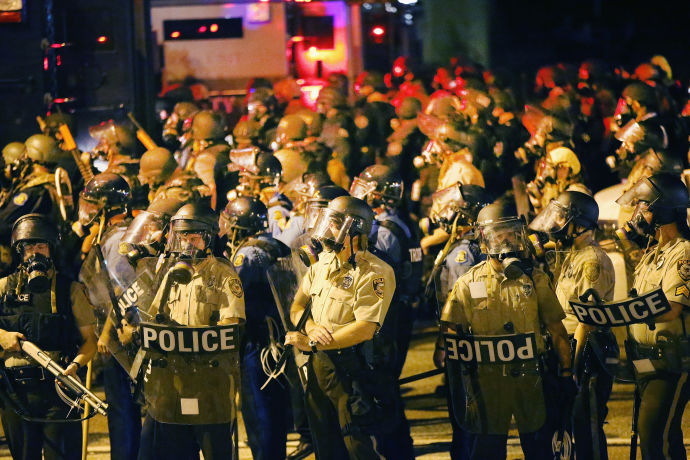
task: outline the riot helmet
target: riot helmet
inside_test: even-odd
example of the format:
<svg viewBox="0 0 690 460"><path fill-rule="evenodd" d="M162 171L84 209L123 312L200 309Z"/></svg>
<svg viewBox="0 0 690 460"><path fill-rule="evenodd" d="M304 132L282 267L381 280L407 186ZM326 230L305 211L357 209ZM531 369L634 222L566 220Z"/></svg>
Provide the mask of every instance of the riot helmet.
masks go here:
<svg viewBox="0 0 690 460"><path fill-rule="evenodd" d="M367 237L370 233L374 217L374 213L367 203L360 199L349 196L340 196L331 201L326 208L321 209L311 233L312 240L319 241L323 246L336 253L342 250L347 236L353 237L358 235Z"/></svg>
<svg viewBox="0 0 690 460"><path fill-rule="evenodd" d="M233 129L233 138L235 147L242 148L250 146L255 144L259 136L260 126L256 121L250 120L240 120Z"/></svg>
<svg viewBox="0 0 690 460"><path fill-rule="evenodd" d="M191 138L196 141L215 141L222 140L225 135L226 123L224 115L218 112L207 110L203 110L196 113L192 119L191 130Z"/></svg>
<svg viewBox="0 0 690 460"><path fill-rule="evenodd" d="M321 209L327 207L330 202L336 198L343 196L348 196L348 192L341 187L332 184L320 186L307 200L304 214L305 220L304 228L309 231L313 228L315 224Z"/></svg>
<svg viewBox="0 0 690 460"><path fill-rule="evenodd" d="M416 118L418 113L422 111L422 105L419 99L415 97L407 97L402 100L399 106L396 110L396 115L400 118L406 120L412 119Z"/></svg>
<svg viewBox="0 0 690 460"><path fill-rule="evenodd" d="M168 149L161 147L157 147L147 151L141 156L139 167L139 179L142 184L147 184L153 187L163 184L171 176L178 166L178 164L173 155Z"/></svg>
<svg viewBox="0 0 690 460"><path fill-rule="evenodd" d="M58 162L63 154L54 138L43 134L35 134L26 139L25 144L27 157L36 163L43 164L54 164Z"/></svg>
<svg viewBox="0 0 690 460"><path fill-rule="evenodd" d="M322 114L327 114L332 109L338 109L347 106L347 101L345 96L336 88L330 86L326 86L321 89L317 98L317 111Z"/></svg>
<svg viewBox="0 0 690 460"><path fill-rule="evenodd" d="M10 142L4 147L2 151L2 155L3 161L5 165L10 165L15 163L22 159L25 155L26 151L26 144L19 142Z"/></svg>
<svg viewBox="0 0 690 460"><path fill-rule="evenodd" d="M119 253L126 255L129 261L134 265L139 258L147 256L157 256L163 249L165 245L165 237L171 217L183 206L184 202L176 198L162 198L152 202L147 209L137 214L130 224L122 237L119 247Z"/></svg>
<svg viewBox="0 0 690 460"><path fill-rule="evenodd" d="M283 146L290 142L300 141L305 139L308 134L308 129L307 124L301 116L296 114L284 116L280 121L276 129L276 134L275 138L276 148Z"/></svg>
<svg viewBox="0 0 690 460"><path fill-rule="evenodd" d="M430 217L433 222L441 227L449 234L452 232L454 224L457 226L467 226L471 225L476 221L477 215L482 208L494 202L490 195L483 187L476 185L466 185L459 183L436 192L432 196L433 202Z"/></svg>
<svg viewBox="0 0 690 460"><path fill-rule="evenodd" d="M622 240L633 240L637 237L653 237L658 227L675 222L685 223L687 208L689 204L687 188L678 175L667 173L658 173L639 181L629 190L616 200L618 205L635 207L630 219L617 233Z"/></svg>
<svg viewBox="0 0 690 460"><path fill-rule="evenodd" d="M45 129L43 130L43 134L55 137L54 136L59 133L59 129L62 124L66 125L73 134L75 131L75 123L74 118L70 115L63 112L56 112L52 113L45 118Z"/></svg>
<svg viewBox="0 0 690 460"><path fill-rule="evenodd" d="M202 257L213 249L213 244L218 233L218 220L214 211L209 205L204 202L187 203L179 209L171 219L169 236L166 249L170 253L182 258L193 258Z"/></svg>
<svg viewBox="0 0 690 460"><path fill-rule="evenodd" d="M126 180L121 176L113 173L105 172L94 176L86 185L79 197L79 222L84 226L90 225L101 214L107 219L114 215L120 214L126 212L132 196L130 187Z"/></svg>
<svg viewBox="0 0 690 460"><path fill-rule="evenodd" d="M592 196L578 191L564 191L555 199L551 200L548 204L535 218L529 225L530 230L545 233L555 240L570 244L574 238L587 231L596 228L598 219L599 211L598 205ZM574 227L570 229L570 223L574 223Z"/></svg>
<svg viewBox="0 0 690 460"><path fill-rule="evenodd" d="M277 102L272 89L260 87L253 90L248 99L247 110L248 119L257 121L261 120L264 116L272 114L275 110Z"/></svg>
<svg viewBox="0 0 690 460"><path fill-rule="evenodd" d="M517 212L514 204L504 201L499 201L485 207L478 213L476 225L479 233L481 250L490 257L500 261L505 276L510 279L515 279L522 275L526 269L525 259L527 259L528 243L524 218L517 216Z"/></svg>
<svg viewBox="0 0 690 460"><path fill-rule="evenodd" d="M89 127L89 133L92 138L98 140L98 144L94 149L94 153L98 156L102 156L109 159L112 155L131 155L136 152L137 143L134 131L128 125L117 123L112 120Z"/></svg>
<svg viewBox="0 0 690 460"><path fill-rule="evenodd" d="M268 227L267 209L264 203L256 197L241 196L229 202L221 213L219 220L219 236L223 237L227 236L229 245L235 249L246 237L265 232Z"/></svg>
<svg viewBox="0 0 690 460"><path fill-rule="evenodd" d="M173 144L187 131L191 128L191 118L199 111L199 107L195 103L184 101L175 104L173 111L164 124L162 135L164 141L169 144Z"/></svg>
<svg viewBox="0 0 690 460"><path fill-rule="evenodd" d="M368 167L357 177L353 181L350 190L350 195L356 198L365 200L373 209L381 207L397 207L402 199L403 195L403 182L401 176L390 167L385 165L373 165Z"/></svg>
<svg viewBox="0 0 690 460"><path fill-rule="evenodd" d="M304 203L315 195L315 194L321 187L333 184L327 173L320 171L318 172L308 173L304 173L297 179L288 185L285 192L293 201L298 212L304 211Z"/></svg>

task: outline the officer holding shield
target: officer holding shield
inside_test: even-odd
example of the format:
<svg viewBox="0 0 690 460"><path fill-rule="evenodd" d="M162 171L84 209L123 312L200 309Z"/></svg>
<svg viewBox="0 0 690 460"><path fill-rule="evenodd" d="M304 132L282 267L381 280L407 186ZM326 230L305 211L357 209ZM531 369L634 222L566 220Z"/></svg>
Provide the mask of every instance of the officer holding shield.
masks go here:
<svg viewBox="0 0 690 460"><path fill-rule="evenodd" d="M617 351L616 339L610 329L598 330L593 326L579 322L568 302L572 300L579 301L580 296L590 289L595 289L601 301L609 301L613 299L615 276L613 265L609 257L594 239L593 231L596 227L598 218L598 205L592 196L577 191L565 191L548 203L546 207L529 225L530 230L547 233L550 239L556 242L557 266L560 271L556 285L556 294L567 316L563 322L569 335L576 341L575 366L578 382L580 386L573 413L573 429L578 453L589 458L608 459L606 439L603 426L608 410L606 405L612 390L614 374L607 366L606 359L600 360L597 356L603 356L603 347L610 345ZM592 416L597 422L598 430L592 430ZM581 355L587 342L587 356ZM618 356L608 356L617 360Z"/></svg>
<svg viewBox="0 0 690 460"><path fill-rule="evenodd" d="M688 193L685 185L676 174L659 173L641 180L616 201L620 206L634 206L631 219L619 231L619 237L638 241L647 249L635 270L633 287L639 295L660 287L668 300L672 310L654 318L654 323L640 323L629 326L628 355L634 366L640 398L638 427L643 459L670 458L685 458L681 421L685 407L690 397L690 383L688 379L690 350L687 333L690 328L687 313L690 306L690 233L686 220Z"/></svg>
<svg viewBox="0 0 690 460"><path fill-rule="evenodd" d="M152 362L143 388L150 406L149 415L154 421L151 428L142 438L142 446L152 446L152 456L160 459L195 457L200 449L206 459L232 458L232 432L234 396L238 383L230 373L234 369L226 369L222 355L209 361L195 355L189 357L168 355L164 362ZM156 315L156 322L163 325L200 327L238 324L244 320L244 294L240 280L230 264L213 256L211 252L218 233L217 217L208 205L197 203L183 205L172 218L166 251L171 256L162 280L148 314ZM163 380L157 381L155 375L162 375ZM211 413L203 413L203 407Z"/></svg>
<svg viewBox="0 0 690 460"><path fill-rule="evenodd" d="M561 320L565 317L549 279L543 271L531 266L528 255L524 221L517 217L514 206L500 201L482 209L476 217L482 248L488 255L488 260L479 263L458 279L442 310L441 321L450 333L445 335L446 361L455 414L461 424L472 436L470 459L505 458L507 436L512 416L516 420L525 457L540 459L551 457L551 428L546 422L546 406L540 357L545 351L545 343L540 331L543 324L551 335L560 363L560 384L567 393L574 394L569 342Z"/></svg>
<svg viewBox="0 0 690 460"><path fill-rule="evenodd" d="M291 308L291 320L297 325L306 308L310 308L304 330L286 333L286 343L311 354L307 395L307 405L316 418L310 417L318 458L349 458L368 459L379 458L370 436L376 428L385 429L391 420L384 420L386 398L395 394L385 382L390 377L385 371L375 375L366 364L363 350L383 323L395 289L395 278L392 268L367 251L367 236L371 229L374 213L364 201L344 195L333 200L320 213L311 235L316 244L324 248L303 279ZM330 403L325 406L312 405L315 391L324 393ZM338 450L344 443L347 451Z"/></svg>

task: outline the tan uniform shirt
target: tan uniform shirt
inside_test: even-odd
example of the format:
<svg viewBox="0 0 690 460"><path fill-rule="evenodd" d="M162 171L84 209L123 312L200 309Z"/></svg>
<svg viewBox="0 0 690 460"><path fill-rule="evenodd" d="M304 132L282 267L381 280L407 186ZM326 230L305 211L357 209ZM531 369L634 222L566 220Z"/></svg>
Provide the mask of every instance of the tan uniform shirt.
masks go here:
<svg viewBox="0 0 690 460"><path fill-rule="evenodd" d="M505 335L510 333L504 327L507 322L512 323L515 333L535 333L537 348L541 353L545 350L543 338L540 333L540 325L562 320L565 316L548 276L542 270L534 269L531 279L525 274L514 280L510 280L495 270L489 261L483 261L472 268L457 280L443 308L441 320L454 325L461 325L466 333L470 326L474 335Z"/></svg>
<svg viewBox="0 0 690 460"><path fill-rule="evenodd" d="M485 188L484 178L480 170L476 168L473 164L465 160L462 154L458 153L449 156L444 161L439 176L437 191L454 185L459 182L465 185L478 185Z"/></svg>
<svg viewBox="0 0 690 460"><path fill-rule="evenodd" d="M171 288L167 303L167 308L170 313L170 319L183 325L194 326L209 326L214 312L219 312L219 321L232 317L245 318L245 308L243 291L239 277L230 264L223 260L210 256L195 264L192 278L189 284L174 284ZM160 288L152 302L152 306L158 306L164 289ZM165 286L168 274L160 285Z"/></svg>
<svg viewBox="0 0 690 460"><path fill-rule="evenodd" d="M395 288L395 279L393 270L390 266L368 251L357 253L356 269L349 264L341 265L334 253L330 252L322 253L318 262L310 267L303 279L300 288L303 294L312 300L311 315L315 323L335 331L357 320L372 322L382 325L390 305Z"/></svg>
<svg viewBox="0 0 690 460"><path fill-rule="evenodd" d="M640 295L657 288L661 287L668 300L679 303L686 307L690 305L690 241L680 238L676 238L662 245L657 256L656 246L649 249L635 269L633 286ZM688 319L688 310L684 308L683 314L673 321L656 323L656 328L652 332L646 323L630 325L630 332L633 338L639 343L649 345L657 344L657 335L661 332L678 336L683 334L682 319L686 322L686 331L690 333L690 323Z"/></svg>
<svg viewBox="0 0 690 460"><path fill-rule="evenodd" d="M594 288L603 302L608 302L613 300L615 277L613 265L607 254L593 240L583 249L569 251L564 259L556 286L556 293L559 301L566 314L566 318L563 322L568 334L574 334L578 321L569 304L568 300L580 301L579 297L590 288Z"/></svg>
<svg viewBox="0 0 690 460"><path fill-rule="evenodd" d="M70 289L70 295L72 311L76 324L78 328L95 325L94 307L90 303L86 294L84 285L79 282L72 282ZM54 296L50 290L40 294L33 294L34 298L33 305L38 307L37 313L47 314L56 311L57 306L54 303ZM5 363L5 367L10 367L31 365L34 363L21 353L4 353ZM0 280L0 296L4 296L9 290L9 277L5 277ZM59 355L59 352L48 352L52 359L56 359Z"/></svg>

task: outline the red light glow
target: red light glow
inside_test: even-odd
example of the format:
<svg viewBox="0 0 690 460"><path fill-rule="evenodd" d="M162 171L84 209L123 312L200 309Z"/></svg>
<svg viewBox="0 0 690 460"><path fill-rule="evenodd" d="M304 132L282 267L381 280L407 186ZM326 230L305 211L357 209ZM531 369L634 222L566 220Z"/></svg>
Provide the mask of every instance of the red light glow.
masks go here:
<svg viewBox="0 0 690 460"><path fill-rule="evenodd" d="M179 31L175 31L171 33L171 38L176 38L180 37L180 33Z"/></svg>
<svg viewBox="0 0 690 460"><path fill-rule="evenodd" d="M210 32L214 33L218 31L218 25L214 23L210 25Z"/></svg>
<svg viewBox="0 0 690 460"><path fill-rule="evenodd" d="M207 26L203 25L198 28L198 32L201 33L205 33L207 30Z"/></svg>
<svg viewBox="0 0 690 460"><path fill-rule="evenodd" d="M105 36L100 36L97 38L97 42L99 43L103 43L107 42L108 38Z"/></svg>
<svg viewBox="0 0 690 460"><path fill-rule="evenodd" d="M385 30L384 28L380 26L377 26L372 29L371 33L376 36L382 36L385 34Z"/></svg>
<svg viewBox="0 0 690 460"><path fill-rule="evenodd" d="M44 71L48 71L49 65L49 61L47 57L44 57L43 64Z"/></svg>

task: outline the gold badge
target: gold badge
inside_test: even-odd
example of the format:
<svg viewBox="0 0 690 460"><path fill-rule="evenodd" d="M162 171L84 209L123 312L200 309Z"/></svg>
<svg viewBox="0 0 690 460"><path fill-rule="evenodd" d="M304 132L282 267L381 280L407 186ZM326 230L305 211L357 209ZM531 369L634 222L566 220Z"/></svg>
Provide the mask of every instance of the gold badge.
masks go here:
<svg viewBox="0 0 690 460"><path fill-rule="evenodd" d="M690 289L687 287L688 286L684 284L679 286L675 289L675 295L678 296L682 295L689 299L690 299Z"/></svg>
<svg viewBox="0 0 690 460"><path fill-rule="evenodd" d="M465 262L467 259L467 255L466 251L462 250L460 250L457 255L455 260L456 262L461 263Z"/></svg>
<svg viewBox="0 0 690 460"><path fill-rule="evenodd" d="M690 260L686 259L682 259L677 262L677 270L680 277L685 281L686 281L690 280Z"/></svg>
<svg viewBox="0 0 690 460"><path fill-rule="evenodd" d="M27 194L23 192L20 193L13 197L13 203L17 206L23 206L26 202L28 198Z"/></svg>
<svg viewBox="0 0 690 460"><path fill-rule="evenodd" d="M239 267L242 266L245 256L244 254L240 253L234 259L233 263L235 267Z"/></svg>
<svg viewBox="0 0 690 460"><path fill-rule="evenodd" d="M350 275L348 275L344 277L342 281L342 288L344 289L348 289L352 286L353 282L353 277Z"/></svg>
<svg viewBox="0 0 690 460"><path fill-rule="evenodd" d="M595 282L599 278L600 274L600 264L593 262L589 262L584 264L584 274L587 280L591 282Z"/></svg>
<svg viewBox="0 0 690 460"><path fill-rule="evenodd" d="M379 298L383 299L384 289L384 280L383 276L378 278L373 279L373 288L375 293Z"/></svg>
<svg viewBox="0 0 690 460"><path fill-rule="evenodd" d="M230 289L233 295L234 295L240 299L243 295L243 291L242 286L240 280L236 278L232 278L229 282Z"/></svg>
<svg viewBox="0 0 690 460"><path fill-rule="evenodd" d="M284 216L279 210L275 210L274 213L274 219L277 223L281 231L284 230L287 222Z"/></svg>
<svg viewBox="0 0 690 460"><path fill-rule="evenodd" d="M347 130L343 128L339 128L337 133L338 135L338 137L344 138L348 138L349 136L349 134Z"/></svg>

